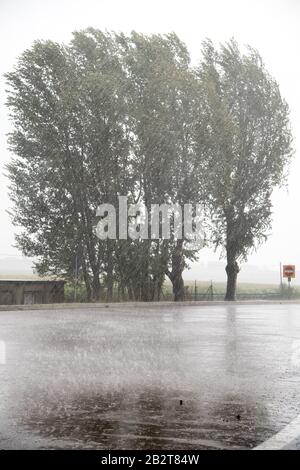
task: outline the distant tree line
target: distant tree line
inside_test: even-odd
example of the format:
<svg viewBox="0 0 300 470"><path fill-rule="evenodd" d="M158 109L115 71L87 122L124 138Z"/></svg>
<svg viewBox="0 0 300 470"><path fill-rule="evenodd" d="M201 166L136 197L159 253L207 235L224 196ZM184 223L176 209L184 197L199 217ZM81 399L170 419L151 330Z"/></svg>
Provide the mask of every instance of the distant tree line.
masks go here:
<svg viewBox="0 0 300 470"><path fill-rule="evenodd" d="M13 155L8 167L13 222L23 230L16 238L18 246L25 255L37 257L36 268L40 274L53 274L72 279L76 263L86 287L88 300L99 300L103 284L106 289L108 302L112 297L113 286L117 284L121 292L132 300L159 300L165 279L169 278L172 283L175 301L184 300L183 270L202 253L183 239L100 240L95 236L96 210L100 202L118 206L118 195L126 195L131 203L142 202L149 211L152 203L192 204L201 203L204 209L208 246L220 247L227 260L227 300L234 300L240 262L267 237L271 224L271 196L273 188L283 183L292 151L288 106L281 96L278 85L268 73L258 52L250 48L241 53L234 39L216 49L210 40L203 43L201 61L197 67L191 66L189 53L186 46L175 34L147 36L134 32L130 35L109 33L90 28L73 34L73 40L67 45L46 41L37 41L21 55L14 70L6 75L8 86L8 105L13 126L8 142Z"/></svg>

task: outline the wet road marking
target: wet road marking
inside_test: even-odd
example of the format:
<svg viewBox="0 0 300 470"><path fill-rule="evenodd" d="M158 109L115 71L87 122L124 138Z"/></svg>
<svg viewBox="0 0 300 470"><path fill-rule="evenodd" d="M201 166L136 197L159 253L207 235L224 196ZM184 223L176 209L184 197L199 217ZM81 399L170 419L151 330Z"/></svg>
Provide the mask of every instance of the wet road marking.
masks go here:
<svg viewBox="0 0 300 470"><path fill-rule="evenodd" d="M261 444L255 447L254 450L277 450L282 449L286 447L296 440L300 438L300 415L299 415L279 432Z"/></svg>

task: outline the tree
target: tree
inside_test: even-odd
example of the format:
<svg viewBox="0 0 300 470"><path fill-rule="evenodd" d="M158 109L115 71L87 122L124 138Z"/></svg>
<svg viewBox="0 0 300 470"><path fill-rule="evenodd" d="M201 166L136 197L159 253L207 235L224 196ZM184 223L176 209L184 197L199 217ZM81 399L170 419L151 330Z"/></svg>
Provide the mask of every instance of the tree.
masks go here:
<svg viewBox="0 0 300 470"><path fill-rule="evenodd" d="M11 197L14 203L13 223L23 227L23 232L16 239L24 254L37 257L36 267L40 274L52 273L73 278L75 258L80 261L80 270L85 282L88 299L98 300L100 296L100 275L107 285L107 300L112 298L113 283L117 279L133 298L147 300L159 299L166 273L172 281L175 299L182 300L184 295L182 275L186 257L195 256L193 251L185 249L182 241L170 240L98 240L95 235L96 207L103 202L117 206L117 195L127 195L130 202L143 202L150 212L151 203L183 203L194 199L188 179L192 172L190 130L192 123L193 84L195 80L189 69L189 55L184 45L174 34L166 36L155 35L147 37L133 32L130 37L105 33L90 29L75 33L72 42L68 45L37 41L32 48L23 53L14 71L6 76L9 86L8 102L14 127L9 140L14 157L8 167L11 184Z"/></svg>
<svg viewBox="0 0 300 470"><path fill-rule="evenodd" d="M189 54L186 47L175 34L145 36L134 32L130 37L120 36L119 41L123 48L124 66L130 81L129 95L129 103L132 131L135 136L133 148L135 165L138 170L138 178L136 182L136 192L137 200L143 202L150 214L151 203L165 203L182 205L189 202L196 203L199 191L194 180L195 157L192 140L194 123L196 78L191 72ZM143 278L142 299L149 300L154 292L161 290L165 275L171 279L175 301L184 300L184 284L182 274L187 265L186 260L195 258L196 250L186 249L184 240L174 238L174 229L169 240L143 240L138 245L139 251L144 250L140 267Z"/></svg>
<svg viewBox="0 0 300 470"><path fill-rule="evenodd" d="M32 48L23 53L14 71L6 76L10 86L8 102L14 126L9 141L14 157L8 167L11 184L11 197L14 203L14 222L24 228L23 233L17 237L18 245L25 254L38 257L37 268L40 273L52 273L72 276L75 252L79 255L81 267L89 298L100 299L100 275L108 247L95 236L94 229L96 208L100 202L116 203L118 192L127 192L132 177L128 174L129 140L126 118L128 114L123 90L126 82L111 35L90 29L84 32L75 33L72 43L67 47L48 41L35 43Z"/></svg>
<svg viewBox="0 0 300 470"><path fill-rule="evenodd" d="M184 300L183 272L188 261L196 258L200 248L188 244L188 238L178 239L171 223L171 239L151 239L148 226L149 239L125 240L99 240L95 232L97 207L103 202L118 207L118 195L128 196L128 203L143 203L150 214L152 204L166 203L180 206L202 202L212 220L212 241L216 246L221 245L226 251L228 280L226 299L234 299L240 260L246 259L248 252L265 238L271 222L271 194L274 187L283 181L286 165L292 153L287 104L281 98L276 82L269 76L257 52L251 49L243 55L233 40L218 52L209 41L205 43L201 66L192 70L188 50L175 34L146 36L133 32L130 36L106 33L90 28L75 34L70 44L66 45L39 41L22 54L14 71L6 75L9 86L8 101L14 128L8 140L14 156L8 167L11 197L14 204L13 222L24 228L16 241L24 254L37 257L37 268L40 273L52 273L73 279L75 257L85 283L88 299L100 300L100 277L107 287L107 300L111 300L114 282L118 282L121 292L136 300L159 300L165 276L171 280L175 300Z"/></svg>
<svg viewBox="0 0 300 470"><path fill-rule="evenodd" d="M227 283L226 300L234 300L240 260L246 260L249 252L267 238L270 229L272 212L271 195L274 187L282 184L285 178L287 165L292 153L288 106L282 98L277 84L267 71L258 52L250 48L243 55L235 41L231 40L218 51L210 41L204 42L202 62L196 72L201 84L203 113L199 119L201 130L204 122L207 130L196 135L195 139L202 170L206 176L202 179L206 196L206 203L212 218L212 238L215 245L224 247L227 261Z"/></svg>

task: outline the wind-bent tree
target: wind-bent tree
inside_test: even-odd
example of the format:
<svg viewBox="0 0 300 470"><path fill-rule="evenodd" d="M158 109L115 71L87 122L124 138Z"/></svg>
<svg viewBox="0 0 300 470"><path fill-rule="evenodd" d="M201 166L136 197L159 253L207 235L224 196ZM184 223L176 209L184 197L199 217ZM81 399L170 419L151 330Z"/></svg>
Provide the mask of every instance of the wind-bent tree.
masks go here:
<svg viewBox="0 0 300 470"><path fill-rule="evenodd" d="M16 239L24 254L38 257L37 268L40 273L52 273L73 278L75 256L85 282L88 299L98 300L100 296L100 276L107 286L107 300L111 300L114 282L118 283L122 295L126 290L130 299L158 301L166 275L171 280L175 300L184 300L183 272L188 260L195 259L198 249L189 246L186 239L176 239L173 226L170 239L98 240L95 231L97 206L103 202L118 206L118 195L128 196L128 203L141 202L150 212L152 203L182 204L203 202L212 219L212 240L214 244L224 246L226 252L228 281L226 299L234 299L239 260L246 259L248 252L266 237L271 221L271 194L274 187L282 182L286 163L292 153L287 104L281 98L276 82L268 75L257 52L251 50L243 56L233 41L217 52L209 41L204 47L202 63L197 70L191 69L188 50L175 34L145 36L134 32L129 36L104 33L90 28L75 34L70 44L64 46L49 41L36 43L21 56L15 70L6 76L9 86L8 103L14 127L9 140L14 157L8 166L14 212L12 220L24 230Z"/></svg>
<svg viewBox="0 0 300 470"><path fill-rule="evenodd" d="M217 51L209 41L204 44L202 62L196 73L201 83L204 112L201 118L201 127L205 121L206 133L201 132L195 139L205 176L201 181L205 183L206 203L210 210L213 223L212 235L214 244L225 248L227 263L226 269L227 283L226 300L234 300L240 260L246 260L248 253L266 238L271 225L271 195L274 187L284 182L286 166L292 154L288 106L281 96L277 84L267 71L257 51L249 48L245 54L241 53L236 42L232 40Z"/></svg>
<svg viewBox="0 0 300 470"><path fill-rule="evenodd" d="M126 78L120 65L112 36L96 31L90 30L74 34L73 42L67 48L52 42L37 42L21 56L14 72L6 74L10 87L8 102L14 125L9 141L14 157L8 166L11 183L11 197L14 203L14 222L25 229L16 240L24 253L38 258L37 269L41 272L72 275L74 264L74 254L78 255L89 298L98 300L100 295L100 275L104 262L109 256L110 246L97 239L94 233L96 207L102 202L116 203L118 193L128 193L131 179L129 175L129 139L127 125L127 109L124 92Z"/></svg>
<svg viewBox="0 0 300 470"><path fill-rule="evenodd" d="M129 105L133 132L135 136L133 150L135 157L134 161L139 175L136 185L137 199L143 202L150 214L151 203L160 204L164 203L180 205L197 202L198 190L194 180L195 155L193 149L194 104L195 100L196 78L191 72L189 54L186 47L175 34L145 36L134 32L128 39L122 35L119 39L123 49L124 65L130 82ZM172 281L174 300L184 300L184 286L182 274L187 265L186 260L195 257L195 250L188 250L183 239L174 240L174 231L172 231L170 240L143 240L139 245L139 251L144 250L140 267L143 279L143 300L151 300L154 292L158 294L163 285L165 274Z"/></svg>
<svg viewBox="0 0 300 470"><path fill-rule="evenodd" d="M114 280L134 299L152 300L159 298L166 273L172 281L175 300L182 300L184 295L182 274L186 258L194 256L194 252L185 248L182 240L98 240L94 232L96 207L103 202L117 206L117 195L128 195L129 203L142 201L150 212L151 203L176 203L195 202L190 180L193 170L191 133L194 78L189 69L189 55L184 45L174 34L166 36L155 35L148 37L134 33L130 37L105 33L91 29L75 33L72 42L64 47L51 41L37 42L21 56L15 70L7 75L9 86L8 104L14 125L9 141L14 157L8 167L11 184L11 197L15 205L13 217L14 223L23 227L23 233L16 238L24 254L38 257L37 268L40 273L53 273L73 277L75 256L79 262L86 287L88 299L98 300L100 296L100 275L106 284L108 301L112 296Z"/></svg>

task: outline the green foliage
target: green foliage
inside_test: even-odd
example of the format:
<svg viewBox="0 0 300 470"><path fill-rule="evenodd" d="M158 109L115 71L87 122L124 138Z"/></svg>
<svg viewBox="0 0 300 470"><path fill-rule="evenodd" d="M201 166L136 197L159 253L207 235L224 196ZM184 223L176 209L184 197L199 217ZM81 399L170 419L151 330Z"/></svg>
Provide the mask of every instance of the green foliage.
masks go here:
<svg viewBox="0 0 300 470"><path fill-rule="evenodd" d="M234 259L246 259L250 250L266 238L270 228L272 211L271 196L274 187L283 183L286 175L287 164L292 154L288 106L281 96L277 84L267 72L257 51L250 48L246 54L241 54L236 42L232 40L217 51L209 41L203 45L203 60L197 72L202 88L202 101L204 105L204 113L201 117L201 124L205 121L206 132L197 135L199 154L203 161L203 171L208 175L202 182L206 185L207 205L214 223L212 233L214 243L230 249L234 252Z"/></svg>
<svg viewBox="0 0 300 470"><path fill-rule="evenodd" d="M209 215L212 221L211 236L214 245L223 247L227 258L226 270L228 277L226 299L234 301L239 260L246 260L250 250L254 249L267 238L271 227L272 204L271 195L274 188L284 182L288 163L292 154L292 140L289 122L289 113L287 103L282 99L277 83L270 77L257 51L249 48L246 54L241 53L236 42L232 40L217 51L209 40L203 45L203 60L196 72L202 88L202 110L198 126L200 130L196 135L196 145L201 165L203 188Z"/></svg>

